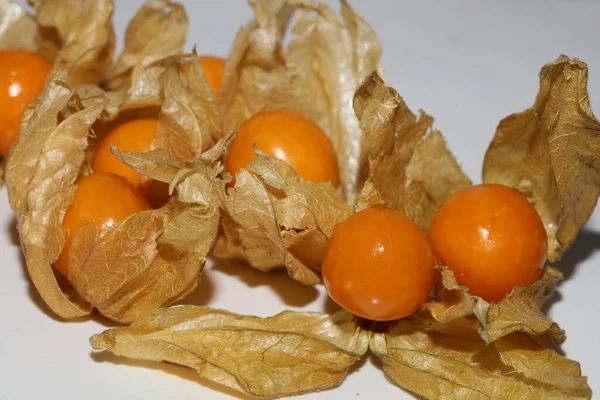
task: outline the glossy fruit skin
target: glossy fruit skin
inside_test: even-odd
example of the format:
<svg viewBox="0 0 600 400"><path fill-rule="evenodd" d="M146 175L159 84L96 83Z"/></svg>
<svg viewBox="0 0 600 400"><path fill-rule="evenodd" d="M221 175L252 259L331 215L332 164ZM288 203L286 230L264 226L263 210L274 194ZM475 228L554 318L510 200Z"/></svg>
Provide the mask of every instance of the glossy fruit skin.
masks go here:
<svg viewBox="0 0 600 400"><path fill-rule="evenodd" d="M546 260L547 250L547 236L544 226L535 209L521 193L507 186L496 184L482 184L463 189L452 196L438 209L431 223L428 235L430 242L439 261L454 271L458 283L469 288L471 293L490 302L497 302L510 293L515 285L528 285L534 283L539 277Z"/></svg>
<svg viewBox="0 0 600 400"><path fill-rule="evenodd" d="M219 57L213 56L199 56L198 58L199 62L208 84L211 88L213 94L217 93L221 85L222 80L226 64L225 59Z"/></svg>
<svg viewBox="0 0 600 400"><path fill-rule="evenodd" d="M50 63L40 55L26 50L0 50L0 156L8 156L18 136L21 116L27 104L36 97L43 93L47 77L52 68Z"/></svg>
<svg viewBox="0 0 600 400"><path fill-rule="evenodd" d="M371 208L356 213L337 227L329 240L324 253L322 265L322 275L325 286L329 294L334 301L356 315L370 320L381 321L393 320L405 317L417 311L427 299L433 284L434 276L434 257L426 236L409 218L398 212L385 208Z"/></svg>
<svg viewBox="0 0 600 400"><path fill-rule="evenodd" d="M307 117L299 113L289 110L280 109L263 111L258 113L243 123L238 130L236 136L232 142L226 159L226 169L233 177L232 185L235 184L235 176L240 169L245 167L257 158L252 148L255 142L260 150L290 164L301 177L313 183L324 182L331 182L334 187L339 186L339 175L338 164L334 148L330 140L317 124Z"/></svg>
<svg viewBox="0 0 600 400"><path fill-rule="evenodd" d="M135 188L140 187L141 175L128 166L123 163L114 156L111 151L110 146L112 144L118 147L120 151L127 151L144 152L149 151L152 141L156 135L158 127L158 119L139 119L126 122L118 126L105 135L98 144L91 164L93 173L110 173L118 175L128 179Z"/></svg>
<svg viewBox="0 0 600 400"><path fill-rule="evenodd" d="M65 233L65 245L59 257L55 262L55 266L63 275L68 276L68 265L69 253L73 238L81 227L92 221L96 224L98 234L114 225L121 223L131 215L137 212L149 209L148 201L124 178L113 174L99 173L80 178L75 182L76 188L74 200L67 209L62 223Z"/></svg>

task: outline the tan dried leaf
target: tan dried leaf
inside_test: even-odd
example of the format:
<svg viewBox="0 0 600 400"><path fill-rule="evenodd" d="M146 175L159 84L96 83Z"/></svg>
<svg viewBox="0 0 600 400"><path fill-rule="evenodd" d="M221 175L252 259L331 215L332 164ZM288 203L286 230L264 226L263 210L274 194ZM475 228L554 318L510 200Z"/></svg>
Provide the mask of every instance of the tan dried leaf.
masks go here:
<svg viewBox="0 0 600 400"><path fill-rule="evenodd" d="M32 17L21 7L11 0L0 0L0 49L22 49L31 51L35 51L37 47L36 42L38 28Z"/></svg>
<svg viewBox="0 0 600 400"><path fill-rule="evenodd" d="M354 98L354 108L365 136L368 150L369 169L368 178L358 199L359 207L383 201L384 205L403 213L414 221L422 230L427 231L430 221L438 207L455 192L472 184L448 149L440 132L432 129L433 118L422 112L418 117L412 113L395 90L386 86L380 76L375 71L363 83L357 91Z"/></svg>
<svg viewBox="0 0 600 400"><path fill-rule="evenodd" d="M424 309L428 311L437 322L448 323L453 320L475 314L479 332L485 342L490 343L495 341L514 332L521 332L531 336L537 336L548 335L552 341L559 344L565 340L565 332L550 318L543 313L542 308L544 302L553 292L556 285L562 278L562 274L557 270L551 267L547 267L542 277L532 285L515 287L511 293L497 303L489 303L477 296L472 296L467 288L458 284L452 271L446 267L436 266L440 277L436 291L436 298L426 303Z"/></svg>
<svg viewBox="0 0 600 400"><path fill-rule="evenodd" d="M111 65L115 46L115 36L112 23L112 18L114 6L113 0L82 0L75 2L68 0L29 0L30 5L34 8L36 21L39 27L39 34L37 40L37 52L53 62L55 69L65 68L69 70L69 83L73 86L83 83L99 83Z"/></svg>
<svg viewBox="0 0 600 400"><path fill-rule="evenodd" d="M203 377L220 384L254 396L269 397L292 395L328 389L338 386L346 376L349 368L367 351L370 334L359 327L357 319L350 313L342 311L332 315L286 311L273 317L263 318L239 315L224 311L202 307L179 306L168 309L162 309L143 316L129 327L108 330L89 339L95 350L106 350L129 358L169 362L193 368Z"/></svg>
<svg viewBox="0 0 600 400"><path fill-rule="evenodd" d="M112 90L127 90L133 83L137 81L140 75L148 66L161 59L181 53L187 37L188 23L188 18L184 8L181 4L167 0L147 0L128 25L125 36L124 49L109 72L107 79L107 87Z"/></svg>
<svg viewBox="0 0 600 400"><path fill-rule="evenodd" d="M235 187L228 190L227 194L223 193L223 205L227 218L223 228L228 230L218 239L215 251L216 257L239 257L242 253L252 266L263 271L267 271L285 266L290 276L301 283L314 284L320 282L320 268L321 258L328 239L336 225L349 217L352 211L350 206L342 199L330 183L313 184L302 180L288 164L256 150L259 157L247 170L242 170L237 174Z"/></svg>
<svg viewBox="0 0 600 400"><path fill-rule="evenodd" d="M36 288L44 300L55 313L64 318L74 318L89 313L92 308L77 297L73 298L62 292L55 278L52 265L60 253L64 243L64 234L61 224L62 218L68 205L73 199L75 188L73 184L79 174L79 168L83 161L90 127L102 111L102 104L74 113L58 124L59 114L65 109L73 93L67 86L67 71L60 70L50 78L48 86L26 128L22 131L8 160L6 178L11 207L16 211L19 232L29 274Z"/></svg>
<svg viewBox="0 0 600 400"><path fill-rule="evenodd" d="M180 164L187 160L197 159L203 152L213 147L222 136L221 123L217 109L209 86L205 79L196 55L194 51L187 73L183 73L183 64L173 64L166 68L160 79L163 104L162 102L158 132L152 144L153 148L165 148L177 159Z"/></svg>
<svg viewBox="0 0 600 400"><path fill-rule="evenodd" d="M385 374L395 384L425 399L477 399L504 398L529 400L534 399L591 399L591 393L586 378L581 376L579 364L562 357L552 350L542 346L525 334L514 333L488 345L479 338L475 321L463 317L444 324L437 322L425 311L396 322L388 332L373 334L369 348L382 359Z"/></svg>
<svg viewBox="0 0 600 400"><path fill-rule="evenodd" d="M226 132L236 129L250 116L265 109L286 108L305 114L319 124L331 139L339 159L342 189L349 203L354 202L361 158L362 133L351 106L353 93L367 74L378 67L381 50L379 43L371 27L351 9L347 2L342 1L342 20L330 6L316 2L299 0L272 2L253 2L255 20L239 30L229 56L221 88L217 95L217 100ZM281 44L293 13L296 17L287 49Z"/></svg>
<svg viewBox="0 0 600 400"><path fill-rule="evenodd" d="M501 121L486 154L483 171L483 181L505 184L521 190L532 202L545 224L549 240L548 256L550 261L557 260L575 239L578 231L588 219L597 202L600 191L600 124L591 111L587 86L587 65L579 60L561 56L554 62L543 67L540 72L540 88L533 108L510 116Z"/></svg>

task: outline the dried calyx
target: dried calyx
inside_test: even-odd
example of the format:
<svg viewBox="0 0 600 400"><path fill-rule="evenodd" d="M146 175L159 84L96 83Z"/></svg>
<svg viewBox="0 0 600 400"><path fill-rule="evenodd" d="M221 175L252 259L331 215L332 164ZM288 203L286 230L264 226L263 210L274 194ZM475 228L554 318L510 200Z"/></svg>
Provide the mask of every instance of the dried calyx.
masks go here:
<svg viewBox="0 0 600 400"><path fill-rule="evenodd" d="M369 350L382 359L384 372L393 383L423 398L498 398L509 392L514 399L574 398L590 399L591 391L578 363L564 358L544 344L546 336L557 344L564 340L564 331L542 312L542 306L563 275L549 266L539 281L529 286L518 286L503 300L495 304L473 296L457 283L451 271L439 265L436 296L414 315L394 322L370 324L342 311L330 315L288 312L268 318L235 315L224 311L185 306L159 310L145 316L129 327L113 329L91 338L92 346L98 350L108 350L127 357L170 362L193 368L203 377L254 396L276 397L326 389L340 383L351 365ZM225 212L221 224L226 228L218 246L228 246L228 255L260 261L271 260L269 265L255 266L267 270L283 264L294 278L309 283L318 275L318 250L337 220L343 221L353 210L329 185L303 182L286 164L258 151L258 159L239 175L235 188L221 194ZM409 214L425 231L435 210L453 193L471 184L446 146L439 132L431 129L432 118L423 113L417 118L394 90L386 86L377 74L371 74L354 95L354 108L365 138L368 173L356 204L356 210L380 204ZM572 98L585 99L585 64L575 60L560 58L542 69L540 99L558 99L552 115L570 115L576 118L561 126L561 134L569 134L574 140L593 140L593 131L599 130L588 106L571 110ZM586 210L596 198L581 197L578 201L569 196L540 198L533 203L539 211L559 202L562 210ZM566 193L573 193L590 183L575 179L555 184ZM505 137L498 133L488 152L484 180L491 181L493 148ZM294 238L319 239L310 246L289 246L284 238L288 234ZM548 73L554 68L578 71L580 79L564 79L564 73ZM236 358L231 340L244 343L243 358ZM561 154L576 165L583 153L570 151ZM587 116L591 131L580 131L582 113ZM508 174L523 170L512 164L504 167ZM534 124L536 134L543 138L549 134ZM284 264L287 257L293 257L303 264ZM524 135L532 129L526 124L517 131ZM590 150L585 154L595 160L600 156ZM258 357L246 357L246 351L256 353ZM204 351L210 338L211 352ZM575 232L585 220L577 220Z"/></svg>

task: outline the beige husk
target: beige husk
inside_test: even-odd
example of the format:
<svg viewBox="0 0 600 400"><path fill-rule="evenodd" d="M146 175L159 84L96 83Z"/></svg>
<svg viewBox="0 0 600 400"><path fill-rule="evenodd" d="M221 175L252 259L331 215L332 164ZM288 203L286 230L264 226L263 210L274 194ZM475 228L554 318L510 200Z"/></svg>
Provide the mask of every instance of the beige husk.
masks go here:
<svg viewBox="0 0 600 400"><path fill-rule="evenodd" d="M600 193L600 123L592 113L587 86L588 69L586 63L561 55L556 61L543 67L540 72L540 88L533 107L522 112L510 116L501 121L485 157L483 171L483 181L498 183L517 188L528 197L540 215L546 227L549 241L548 257L551 262L557 260L575 239L577 233L591 215Z"/></svg>
<svg viewBox="0 0 600 400"><path fill-rule="evenodd" d="M127 357L176 363L193 368L203 377L254 396L277 397L325 389L339 384L350 366L366 351L364 341L369 341L369 349L382 359L384 371L391 382L423 398L468 399L506 398L517 399L590 399L591 392L577 362L566 359L542 344L546 336L557 344L565 340L564 332L542 312L542 306L563 275L549 266L541 279L532 285L516 287L509 296L495 304L470 295L467 289L458 285L451 271L439 265L436 295L417 313L405 319L388 323L370 323L353 318L344 310L330 315L287 312L265 319L194 307L177 307L157 311L130 327L109 330L90 339L93 347ZM248 259L255 267L265 270L285 265L293 278L305 283L317 281L321 247L335 226L353 211L329 184L304 183L288 165L255 149L258 159L238 175L235 187L224 193L225 181L216 184L222 197L224 215L218 249L226 249L223 254ZM426 230L435 211L451 194L471 184L446 146L440 132L431 129L433 119L421 111L419 118L410 111L398 94L374 72L361 85L354 98L354 107L365 137L367 164L366 178L354 210L383 205L404 212ZM307 237L292 248L284 237L288 234ZM298 264L285 264L286 260L303 260ZM327 365L321 363L323 353L327 355ZM326 328L314 329L327 320ZM242 343L238 353L233 343Z"/></svg>
<svg viewBox="0 0 600 400"><path fill-rule="evenodd" d="M290 109L303 113L319 124L331 139L337 154L340 170L341 188L349 205L354 203L358 186L358 173L361 162L361 150L362 134L357 120L351 108L351 102L355 91L367 74L378 67L381 51L380 45L372 29L363 18L356 14L346 1L341 1L341 20L330 6L316 2L299 0L277 1L260 0L252 3L256 20L239 29L230 53L221 88L217 94L217 100L226 132L235 129L250 116L265 109L282 108ZM282 42L288 28L291 32L289 43L285 48ZM295 24L290 28L291 16L295 14Z"/></svg>
<svg viewBox="0 0 600 400"><path fill-rule="evenodd" d="M125 35L124 49L108 73L106 85L111 90L127 90L134 82L139 81L140 74L149 66L159 60L181 53L187 37L188 23L188 18L184 8L181 4L168 0L147 0L129 23Z"/></svg>
<svg viewBox="0 0 600 400"><path fill-rule="evenodd" d="M97 142L91 130L100 131L116 117L120 123L149 107L146 93L141 97L143 104L136 103L137 92L130 90L125 96L115 95L90 85L69 88L64 69L53 76L43 97L39 100L8 161L6 177L11 205L17 213L18 224L29 273L39 293L53 311L63 318L72 318L89 313L92 306L114 321L130 323L143 313L171 303L184 296L196 287L209 250L216 237L219 218L219 202L214 183L222 168L215 158L201 158L192 165L184 161L198 159L221 135L219 119L208 125L204 117L216 107L207 96L210 92L194 54L172 58L150 67L158 80L154 97L163 100L158 112L159 128L153 146L159 141L161 148L137 157L154 157L152 167L162 169L163 175L155 176L141 167L142 172L171 187L171 193L175 193L163 207L133 215L121 224L98 235L93 223L84 226L74 237L69 264L69 281L77 294L64 293L57 283L52 266L63 246L64 238L61 222L68 204L73 200L75 179L82 173L89 173L85 152ZM174 140L163 140L169 132L183 132ZM189 70L184 73L184 65L189 62Z"/></svg>
<svg viewBox="0 0 600 400"><path fill-rule="evenodd" d="M11 0L0 0L0 49L24 49L38 53L48 60L57 69L67 69L69 73L69 83L74 86L83 83L99 83L111 65L114 52L115 42L112 20L114 5L112 0L83 0L76 2L65 0L28 0L35 13L31 15Z"/></svg>
<svg viewBox="0 0 600 400"><path fill-rule="evenodd" d="M386 86L377 71L381 49L371 27L342 0L342 20L328 6L304 0L253 1L256 20L240 29L232 49L221 88L214 101L195 54L178 55L185 41L188 20L182 7L167 0L148 0L128 27L125 49L108 75L109 92L84 82L97 83L107 70L114 46L111 22L112 2L83 1L74 9L81 21L73 19L66 7L51 12L50 2L34 1L36 20L6 0L0 0L3 17L0 44L37 50L62 67L52 75L44 95L28 106L23 118L22 133L5 167L10 203L15 211L28 271L43 300L59 316L72 319L96 309L113 320L133 325L109 330L90 339L93 348L132 358L175 363L195 369L203 377L252 396L277 397L330 389L342 383L352 365L370 350L380 358L389 381L424 398L589 399L592 393L577 364L534 340L548 336L557 343L564 341L564 332L540 310L562 276L550 267L534 285L516 288L503 300L493 305L469 294L442 265L436 294L416 315L389 323L368 323L343 310L329 315L288 311L266 319L202 307L182 306L164 308L194 290L214 241L216 256L244 259L263 272L284 266L292 278L307 284L319 283L321 256L332 230L355 211L374 206L386 206L407 214L426 232L434 212L451 194L471 184L426 113L413 114L396 91ZM600 129L591 112L586 89L587 69L584 63L563 57L542 69L540 90L534 108L503 120L486 156L483 181L504 183L524 191L540 213L550 236L550 260L557 259L589 216L599 195L597 134ZM134 214L123 223L98 234L93 222L83 227L75 237L70 255L69 280L73 290L59 284L52 267L65 242L61 220L74 195L76 178L91 172L89 161L98 140L114 125L139 117L159 117L159 130L149 153L132 153L113 148L114 155L159 186L168 187L168 202L160 208ZM342 184L340 193L328 183L314 184L302 180L289 165L255 149L257 160L239 173L232 189L220 163L239 125L250 116L266 108L290 108L310 116L329 134L339 158ZM56 40L69 41L79 29L89 29L88 51L76 58L77 45L58 48ZM296 16L287 48L282 42L294 12ZM26 27L33 35L18 35Z"/></svg>
<svg viewBox="0 0 600 400"><path fill-rule="evenodd" d="M348 369L362 357L368 349L370 333L359 328L356 317L345 311L329 315L288 311L269 318L261 318L237 315L226 311L201 307L178 306L159 310L144 316L129 327L107 331L91 338L92 345L96 350L107 349L116 354L138 359L165 361L193 368L203 377L223 385L254 396L269 397L300 394L312 391L329 389L339 385L348 373Z"/></svg>

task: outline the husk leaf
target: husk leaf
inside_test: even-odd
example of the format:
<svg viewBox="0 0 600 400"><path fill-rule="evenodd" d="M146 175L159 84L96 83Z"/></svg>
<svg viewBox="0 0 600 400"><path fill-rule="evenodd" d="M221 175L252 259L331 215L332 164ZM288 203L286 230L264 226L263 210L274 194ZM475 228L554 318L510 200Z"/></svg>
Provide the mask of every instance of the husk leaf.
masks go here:
<svg viewBox="0 0 600 400"><path fill-rule="evenodd" d="M141 79L156 80L159 84L139 98L128 93L123 96L87 84L72 90L67 86L65 70L57 74L44 97L37 101L35 109L25 117L30 121L16 145L8 164L10 205L16 210L29 272L42 297L58 315L68 319L89 312L92 306L111 319L124 323L130 323L143 313L169 304L180 299L196 287L208 253L217 235L219 216L219 194L213 185L222 169L212 153L207 153L210 160L202 157L202 152L212 146L221 133L219 120L214 117L215 106L212 97L205 98L207 84L196 60L185 73L182 65L190 56L180 56L150 67L154 75L141 75ZM158 109L159 131L157 135L161 148L145 154L132 154L131 158L153 163L164 172L159 177L140 167L141 172L171 187L172 198L162 208L134 214L121 224L98 233L93 223L86 225L74 237L70 255L69 281L78 295L73 304L60 289L51 267L63 247L64 240L61 222L68 204L72 201L77 176L91 172L88 163L98 139L107 128L137 116L156 105L146 103L146 95L165 100ZM169 132L185 132L174 140L164 140ZM200 160L191 164L185 163L188 157ZM92 123L95 135L90 136ZM136 86L143 86L143 82L136 82Z"/></svg>
<svg viewBox="0 0 600 400"><path fill-rule="evenodd" d="M113 329L92 337L90 341L95 350L108 350L118 355L138 359L164 361L193 368L203 377L220 384L254 396L271 397L290 395L329 389L338 386L348 373L348 369L367 351L370 334L359 327L357 319L350 313L342 311L332 315L286 311L273 317L263 318L240 315L204 307L179 306L168 309L157 310L142 317L129 327Z"/></svg>
<svg viewBox="0 0 600 400"><path fill-rule="evenodd" d="M152 64L159 60L181 53L187 37L188 23L188 18L184 8L181 4L167 0L147 0L136 14L129 24L126 31L124 49L109 72L107 78L107 87L111 90L126 90L139 79L141 73Z"/></svg>
<svg viewBox="0 0 600 400"><path fill-rule="evenodd" d="M565 333L552 319L545 315L542 309L544 302L553 292L557 283L562 279L562 275L558 270L547 266L544 273L538 281L528 286L516 286L511 293L497 303L489 303L481 298L470 294L467 288L458 284L452 271L444 266L436 266L439 277L436 292L436 298L426 303L424 308L430 312L432 316L437 322L446 323L467 316L476 315L478 331L485 342L490 343L495 341L514 332L521 332L533 337L547 335L554 343L559 344L565 340Z"/></svg>
<svg viewBox="0 0 600 400"><path fill-rule="evenodd" d="M373 333L369 349L381 358L385 374L391 382L423 398L430 399L481 399L500 398L529 400L534 399L591 399L591 391L578 363L564 358L551 349L544 347L525 334L513 333L488 345L479 338L475 320L462 318L445 323L436 322L427 312L422 312L398 321L385 333Z"/></svg>
<svg viewBox="0 0 600 400"><path fill-rule="evenodd" d="M354 108L365 136L368 154L368 177L358 199L358 208L364 208L370 205L383 205L401 212L411 218L425 233L437 208L455 192L471 184L470 180L462 171L454 157L448 149L440 132L432 129L433 118L422 112L418 117L411 112L402 99L394 89L387 87L377 72L373 72L358 89L354 97Z"/></svg>
<svg viewBox="0 0 600 400"><path fill-rule="evenodd" d="M61 223L68 204L72 202L75 188L73 184L79 173L79 168L83 161L90 127L102 111L102 104L74 113L58 124L59 114L65 109L73 93L67 86L67 72L60 70L51 77L44 95L39 99L38 104L27 126L21 133L7 163L6 179L10 204L17 214L17 223L29 274L36 288L46 303L55 313L64 318L72 318L84 315L91 311L91 307L77 296L69 296L62 291L57 282L51 265L57 258L64 244L64 235Z"/></svg>
<svg viewBox="0 0 600 400"><path fill-rule="evenodd" d="M292 278L304 284L315 284L320 282L320 268L321 258L328 239L336 225L350 216L352 209L329 183L315 184L302 180L288 164L255 149L258 159L249 166L248 170L242 169L237 175L235 186L222 194L222 198L225 220L222 224L223 233L217 241L214 253L217 257L244 257L253 267L266 272L284 266Z"/></svg>
<svg viewBox="0 0 600 400"><path fill-rule="evenodd" d="M356 196L361 153L362 132L351 107L351 101L355 90L369 72L378 67L381 50L379 43L371 27L351 9L346 1L342 1L342 20L330 6L316 2L295 0L273 2L259 1L252 3L256 19L239 30L230 53L221 88L217 94L217 100L226 132L236 129L249 117L264 109L283 108L299 111L314 120L329 135L338 156L342 189L348 202L352 205ZM286 49L282 44L284 33L288 30L292 15L296 16L289 44Z"/></svg>
<svg viewBox="0 0 600 400"><path fill-rule="evenodd" d="M549 238L548 257L550 261L556 261L574 240L579 230L591 215L600 193L600 124L591 110L587 86L587 64L561 55L556 61L543 67L540 72L540 88L533 107L520 113L514 114L501 121L486 154L483 170L483 182L503 184L517 188L532 202L544 222Z"/></svg>
<svg viewBox="0 0 600 400"><path fill-rule="evenodd" d="M84 83L99 83L111 65L114 53L115 43L115 36L112 23L114 5L112 0L82 0L75 2L68 0L28 0L35 12L34 17L38 25L37 52L52 62L56 69L67 69L69 73L69 85L74 86Z"/></svg>

